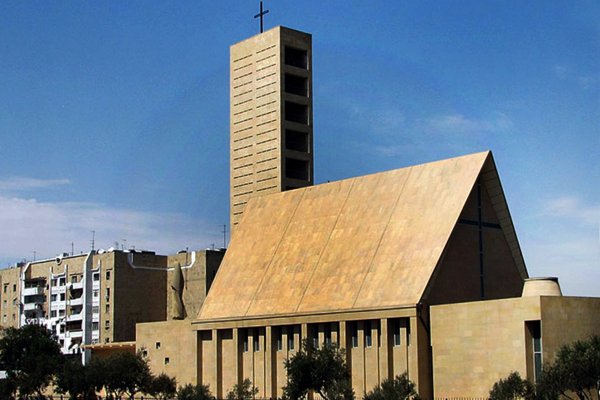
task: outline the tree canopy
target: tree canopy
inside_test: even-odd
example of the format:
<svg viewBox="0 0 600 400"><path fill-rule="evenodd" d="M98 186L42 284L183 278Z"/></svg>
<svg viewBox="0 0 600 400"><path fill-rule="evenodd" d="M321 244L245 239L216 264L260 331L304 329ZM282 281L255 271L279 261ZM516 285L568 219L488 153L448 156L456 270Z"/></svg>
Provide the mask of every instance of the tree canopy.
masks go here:
<svg viewBox="0 0 600 400"><path fill-rule="evenodd" d="M507 378L501 379L494 384L489 396L491 400L519 400L517 399L531 400L535 399L535 389L532 383L525 379L522 379L518 372L512 372Z"/></svg>
<svg viewBox="0 0 600 400"><path fill-rule="evenodd" d="M416 392L414 383L410 381L406 372L397 376L393 379L385 379L381 384L376 386L373 390L364 395L363 400L419 400L420 398Z"/></svg>
<svg viewBox="0 0 600 400"><path fill-rule="evenodd" d="M60 368L63 362L63 356L58 343L50 331L43 326L31 324L18 328L8 328L3 331L0 340L0 369L5 370L7 374L7 381L3 389L13 393L17 390L20 396L28 396L34 394L41 396L44 390L50 383L54 375Z"/></svg>
<svg viewBox="0 0 600 400"><path fill-rule="evenodd" d="M325 400L354 400L354 393L351 386L351 378L346 364L343 350L335 343L325 343L318 349L311 340L305 339L302 343L301 349L289 359L285 361L284 366L287 372L288 382L284 388L284 398L292 400L304 399L310 391L317 393Z"/></svg>

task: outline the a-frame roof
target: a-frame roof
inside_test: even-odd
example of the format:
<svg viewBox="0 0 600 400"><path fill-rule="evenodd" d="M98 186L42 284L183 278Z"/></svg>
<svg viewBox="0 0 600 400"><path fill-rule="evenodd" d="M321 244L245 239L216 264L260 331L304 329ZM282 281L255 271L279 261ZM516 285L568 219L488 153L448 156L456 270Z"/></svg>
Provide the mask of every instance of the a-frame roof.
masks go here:
<svg viewBox="0 0 600 400"><path fill-rule="evenodd" d="M226 319L410 306L420 301L471 191L479 177L498 190L490 194L516 263L523 276L526 272L491 153L485 152L259 197L252 199L246 206L242 220L235 230L228 250L198 316L200 320Z"/></svg>

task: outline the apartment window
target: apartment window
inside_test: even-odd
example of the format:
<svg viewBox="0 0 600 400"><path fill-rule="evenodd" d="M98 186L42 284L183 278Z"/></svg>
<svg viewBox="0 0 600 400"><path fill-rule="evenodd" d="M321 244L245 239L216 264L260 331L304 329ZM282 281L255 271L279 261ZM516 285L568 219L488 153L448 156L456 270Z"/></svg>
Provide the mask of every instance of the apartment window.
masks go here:
<svg viewBox="0 0 600 400"><path fill-rule="evenodd" d="M111 271L109 270L107 270L105 274L105 280L110 280L111 275Z"/></svg>
<svg viewBox="0 0 600 400"><path fill-rule="evenodd" d="M110 306L111 305L107 304L105 306L105 313L109 313L110 311Z"/></svg>
<svg viewBox="0 0 600 400"><path fill-rule="evenodd" d="M59 286L64 286L66 281L64 277L60 278L59 279Z"/></svg>
<svg viewBox="0 0 600 400"><path fill-rule="evenodd" d="M59 324L59 333L61 333L61 334L65 332L65 325L61 324L60 326Z"/></svg>
<svg viewBox="0 0 600 400"><path fill-rule="evenodd" d="M91 329L94 330L99 330L99 322L92 322Z"/></svg>
<svg viewBox="0 0 600 400"><path fill-rule="evenodd" d="M372 345L372 334L371 321L365 321L364 326L365 342L365 346L367 347L371 347Z"/></svg>
<svg viewBox="0 0 600 400"><path fill-rule="evenodd" d="M16 292L17 288L16 290L16 284L13 284L13 292Z"/></svg>
<svg viewBox="0 0 600 400"><path fill-rule="evenodd" d="M52 310L50 314L51 318L53 318L57 317L57 312L56 310Z"/></svg>
<svg viewBox="0 0 600 400"><path fill-rule="evenodd" d="M97 290L93 290L93 298L98 298L99 296L99 291Z"/></svg>
<svg viewBox="0 0 600 400"><path fill-rule="evenodd" d="M107 301L110 299L110 288L106 288L105 293L105 297Z"/></svg>
<svg viewBox="0 0 600 400"><path fill-rule="evenodd" d="M75 275L71 276L71 283L77 283L77 277L78 276Z"/></svg>
<svg viewBox="0 0 600 400"><path fill-rule="evenodd" d="M8 284L4 284L3 289L3 293L7 293L8 289Z"/></svg>
<svg viewBox="0 0 600 400"><path fill-rule="evenodd" d="M284 64L292 66L299 68L306 69L308 68L308 59L307 50L298 49L293 47L285 46Z"/></svg>
<svg viewBox="0 0 600 400"><path fill-rule="evenodd" d="M156 342L155 344L155 348L158 349L162 348L161 347L161 342Z"/></svg>
<svg viewBox="0 0 600 400"><path fill-rule="evenodd" d="M99 281L99 273L94 273L93 276L93 281Z"/></svg>
<svg viewBox="0 0 600 400"><path fill-rule="evenodd" d="M105 320L105 329L109 329L110 327L110 322L109 320Z"/></svg>
<svg viewBox="0 0 600 400"><path fill-rule="evenodd" d="M65 311L63 308L62 310L58 310L58 316L61 317L65 316Z"/></svg>
<svg viewBox="0 0 600 400"><path fill-rule="evenodd" d="M65 301L66 297L65 293L61 293L59 297L60 302L61 301Z"/></svg>
<svg viewBox="0 0 600 400"><path fill-rule="evenodd" d="M142 356L143 358L147 358L148 356L148 351L145 349L143 349L142 352Z"/></svg>
<svg viewBox="0 0 600 400"><path fill-rule="evenodd" d="M99 306L92 306L92 313L97 314L99 313Z"/></svg>
<svg viewBox="0 0 600 400"><path fill-rule="evenodd" d="M52 294L51 297L51 302L53 302L57 301L57 294Z"/></svg>

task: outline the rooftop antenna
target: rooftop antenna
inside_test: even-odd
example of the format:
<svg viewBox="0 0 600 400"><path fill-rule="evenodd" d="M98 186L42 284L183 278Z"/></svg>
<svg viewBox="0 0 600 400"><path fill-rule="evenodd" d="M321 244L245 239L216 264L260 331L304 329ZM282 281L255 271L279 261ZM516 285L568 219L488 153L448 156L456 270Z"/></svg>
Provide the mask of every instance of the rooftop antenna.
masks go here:
<svg viewBox="0 0 600 400"><path fill-rule="evenodd" d="M263 33L263 16L270 12L268 11L270 10L264 10L263 12L263 1L261 0L260 3L260 12L254 16L255 20L256 18L260 18L260 33Z"/></svg>
<svg viewBox="0 0 600 400"><path fill-rule="evenodd" d="M71 245L71 256L75 255L74 254L74 243L72 240Z"/></svg>
<svg viewBox="0 0 600 400"><path fill-rule="evenodd" d="M123 238L122 241L122 246L121 244L122 250L126 250L127 248L127 240Z"/></svg>
<svg viewBox="0 0 600 400"><path fill-rule="evenodd" d="M226 240L227 230L227 226L225 223L223 226L223 232L222 230L223 236L223 248L226 248Z"/></svg>
<svg viewBox="0 0 600 400"><path fill-rule="evenodd" d="M91 247L91 251L94 251L95 247L95 230L93 230L91 231L92 235L92 238L90 242Z"/></svg>

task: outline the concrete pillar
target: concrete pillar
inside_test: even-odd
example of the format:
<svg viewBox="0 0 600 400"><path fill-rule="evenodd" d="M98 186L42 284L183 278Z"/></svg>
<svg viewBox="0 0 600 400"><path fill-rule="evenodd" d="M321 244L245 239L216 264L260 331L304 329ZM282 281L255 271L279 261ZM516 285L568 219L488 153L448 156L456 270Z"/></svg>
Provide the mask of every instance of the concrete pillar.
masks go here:
<svg viewBox="0 0 600 400"><path fill-rule="evenodd" d="M379 343L379 357L380 375L379 384L383 380L390 378L389 370L389 353L390 355L389 343L388 318L384 318L380 320L381 339L381 343Z"/></svg>

